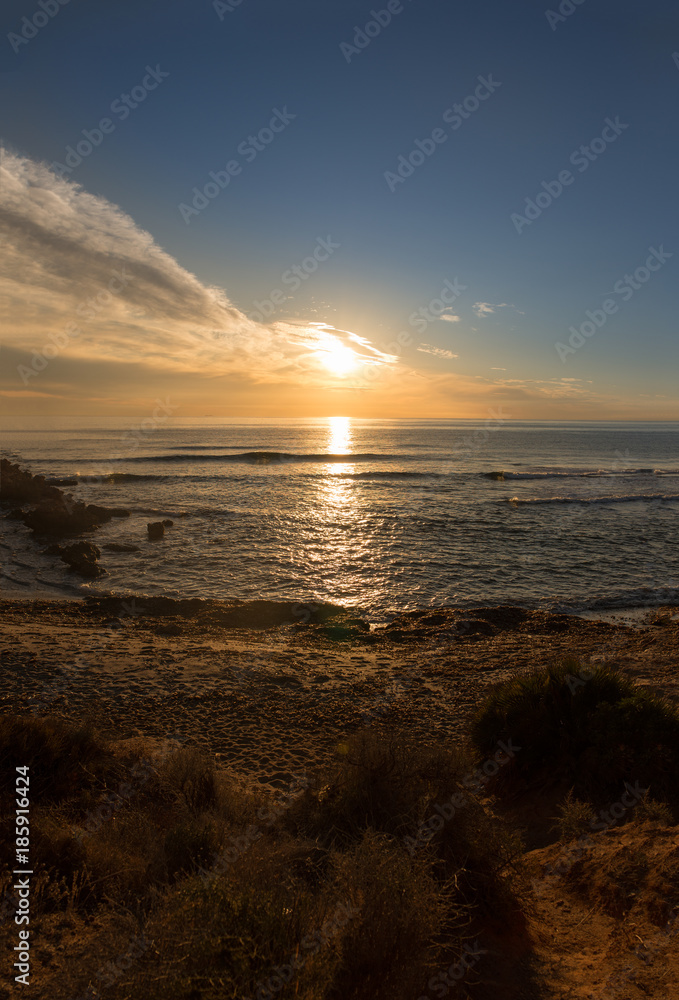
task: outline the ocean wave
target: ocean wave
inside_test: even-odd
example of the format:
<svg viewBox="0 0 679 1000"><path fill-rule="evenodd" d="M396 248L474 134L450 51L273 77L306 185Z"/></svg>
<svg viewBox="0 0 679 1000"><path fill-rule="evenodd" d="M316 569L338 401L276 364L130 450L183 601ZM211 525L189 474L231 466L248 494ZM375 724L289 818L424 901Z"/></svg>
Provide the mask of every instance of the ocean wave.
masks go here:
<svg viewBox="0 0 679 1000"><path fill-rule="evenodd" d="M333 478L348 479L367 480L374 479L378 480L389 479L432 478L440 478L444 474L431 472L401 471L372 471L357 473L343 473L333 474L328 477L323 476L313 478Z"/></svg>
<svg viewBox="0 0 679 1000"><path fill-rule="evenodd" d="M260 465L291 463L315 463L330 464L345 463L349 464L367 461L407 461L415 456L389 454L369 453L345 454L320 453L312 454L259 451L252 451L230 455L164 454L153 456L135 456L128 458L119 458L111 460L118 462L141 463L217 462L226 463L242 463Z"/></svg>
<svg viewBox="0 0 679 1000"><path fill-rule="evenodd" d="M508 503L516 505L570 504L600 504L627 503L647 501L655 501L674 502L679 501L679 494L627 494L623 495L583 497L571 496L520 498L518 497L504 498L499 503Z"/></svg>
<svg viewBox="0 0 679 1000"><path fill-rule="evenodd" d="M679 475L679 470L672 470L648 468L640 469L614 470L601 469L593 471L567 470L553 470L541 472L531 472L521 473L498 470L480 474L485 478L499 481L514 480L538 480L554 478L605 478L615 476L653 475L658 476L674 476Z"/></svg>
<svg viewBox="0 0 679 1000"><path fill-rule="evenodd" d="M123 483L141 481L154 481L163 480L168 477L154 474L111 473L107 473L102 475L77 475L77 482L85 484L110 483Z"/></svg>
<svg viewBox="0 0 679 1000"><path fill-rule="evenodd" d="M139 482L160 482L170 486L173 482L190 483L215 482L215 475L165 474L137 474L120 472L97 475L76 475L47 481L60 486L127 484ZM438 479L447 477L443 473L400 470L373 470L359 473L340 472L336 473L299 473L300 477L306 480L338 479L378 481L410 479ZM229 482L249 481L247 475L239 476L229 476Z"/></svg>

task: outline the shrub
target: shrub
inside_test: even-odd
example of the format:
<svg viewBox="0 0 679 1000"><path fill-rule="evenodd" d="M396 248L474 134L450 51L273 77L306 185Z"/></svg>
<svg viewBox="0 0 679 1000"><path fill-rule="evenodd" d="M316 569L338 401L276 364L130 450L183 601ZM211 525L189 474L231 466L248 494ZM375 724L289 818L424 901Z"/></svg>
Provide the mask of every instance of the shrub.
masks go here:
<svg viewBox="0 0 679 1000"><path fill-rule="evenodd" d="M418 995L436 963L440 944L447 930L447 946L455 947L451 933L459 932L467 922L464 910L449 899L449 895L433 875L430 855L409 857L401 844L386 835L367 830L359 843L346 852L333 854L332 862L339 898L348 900L351 918L342 932L343 961L334 978L334 995L353 1000L372 1000L379 996L409 1000Z"/></svg>
<svg viewBox="0 0 679 1000"><path fill-rule="evenodd" d="M335 763L319 775L315 783L302 793L288 811L285 823L313 838L318 838L324 846L345 846L360 839L367 828L397 836L412 833L424 818L431 797L445 797L458 788L462 777L469 769L469 763L459 752L421 748L407 742L401 737L380 736L368 730L357 733L343 746Z"/></svg>
<svg viewBox="0 0 679 1000"><path fill-rule="evenodd" d="M297 833L318 841L324 846L350 850L370 830L398 838L411 856L433 856L434 873L442 885L454 878L456 888L455 899L462 904L501 911L515 909L515 898L506 876L523 849L520 839L504 821L487 813L473 789L474 770L469 760L458 750L410 746L400 737L386 737L365 730L350 739L340 760L296 801L283 821ZM462 805L452 810L449 802L453 798Z"/></svg>
<svg viewBox="0 0 679 1000"><path fill-rule="evenodd" d="M679 801L675 777L679 760L679 714L666 700L636 687L629 678L605 666L583 668L577 661L568 660L559 665L523 673L498 686L479 709L472 722L472 743L480 755L490 752L500 740L513 740L521 749L508 767L503 767L495 782L495 790L500 792L519 787L545 788L551 785L569 785L577 795L595 799L618 794L624 782L638 781L659 797Z"/></svg>
<svg viewBox="0 0 679 1000"><path fill-rule="evenodd" d="M299 970L291 974L292 987L287 989L280 978L271 995L296 996L303 1000L319 1000L326 996L325 986L331 980L337 958L336 948L325 948L317 953L304 945L328 915L308 893L259 878L250 869L248 881L219 878L203 883L198 876L184 881L165 895L148 923L148 934L154 943L153 953L133 973L134 994L153 1000L168 997L199 997L203 1000L240 1000L245 997L267 996L265 984L282 971L285 976L293 958L302 959ZM129 982L111 996L128 997Z"/></svg>
<svg viewBox="0 0 679 1000"><path fill-rule="evenodd" d="M16 777L16 767L26 765L30 768L30 795L32 803L62 800L76 791L96 787L104 787L119 776L122 770L121 765L87 727L73 727L56 721L25 716L7 715L0 717L0 791L5 792L13 791Z"/></svg>
<svg viewBox="0 0 679 1000"><path fill-rule="evenodd" d="M161 769L164 778L179 791L189 809L196 814L208 809L215 805L217 794L216 778L213 761L200 751L191 747L181 749L171 755L164 763Z"/></svg>
<svg viewBox="0 0 679 1000"><path fill-rule="evenodd" d="M558 807L558 816L556 826L562 839L571 840L591 829L592 825L597 819L591 805L574 798L572 790L570 790L564 801Z"/></svg>
<svg viewBox="0 0 679 1000"><path fill-rule="evenodd" d="M199 824L194 821L178 825L169 830L165 836L164 843L164 856L168 879L174 879L181 873L187 873L201 866L207 866L215 853L217 845L216 833L214 827L210 824Z"/></svg>

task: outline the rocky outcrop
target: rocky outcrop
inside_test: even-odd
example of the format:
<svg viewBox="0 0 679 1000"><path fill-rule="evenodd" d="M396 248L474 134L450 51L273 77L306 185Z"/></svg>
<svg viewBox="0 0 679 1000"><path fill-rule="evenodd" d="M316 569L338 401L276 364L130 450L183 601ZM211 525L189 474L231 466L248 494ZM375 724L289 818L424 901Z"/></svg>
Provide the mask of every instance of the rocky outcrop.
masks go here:
<svg viewBox="0 0 679 1000"><path fill-rule="evenodd" d="M40 503L24 514L22 521L37 534L64 537L77 535L91 531L115 517L127 517L131 515L128 510L117 508L108 508L73 500L69 495L55 501L51 500Z"/></svg>
<svg viewBox="0 0 679 1000"><path fill-rule="evenodd" d="M3 458L0 463L0 502L20 503L29 509L16 509L10 512L12 519L22 520L35 534L56 537L76 536L92 530L116 517L129 517L130 511L120 508L109 508L74 500L73 496L48 483L43 476L34 476Z"/></svg>
<svg viewBox="0 0 679 1000"><path fill-rule="evenodd" d="M147 526L148 536L150 540L156 540L162 538L164 534L164 523L161 521L148 523Z"/></svg>
<svg viewBox="0 0 679 1000"><path fill-rule="evenodd" d="M369 623L347 608L327 603L304 604L264 600L242 601L227 601L193 598L180 599L161 597L140 597L133 598L134 614L179 622L183 619L195 620L208 630L237 629L263 630L284 627L293 627L303 633L317 634L331 639L348 639L368 636L370 629ZM131 599L111 596L99 598L88 598L88 607L104 613L119 614L122 603Z"/></svg>
<svg viewBox="0 0 679 1000"><path fill-rule="evenodd" d="M86 578L97 578L102 576L106 573L97 563L101 553L98 547L87 541L80 541L66 546L52 545L47 551L53 554L59 554L61 558L73 571Z"/></svg>

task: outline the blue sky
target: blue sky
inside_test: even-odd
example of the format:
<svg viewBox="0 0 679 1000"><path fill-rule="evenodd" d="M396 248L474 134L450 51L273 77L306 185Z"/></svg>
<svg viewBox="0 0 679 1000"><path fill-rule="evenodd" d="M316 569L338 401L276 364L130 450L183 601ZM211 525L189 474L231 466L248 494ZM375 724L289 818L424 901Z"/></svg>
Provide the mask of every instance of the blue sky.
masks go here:
<svg viewBox="0 0 679 1000"><path fill-rule="evenodd" d="M354 414L396 416L404 403L427 416L426 396L436 396L435 415L482 415L494 399L506 403L516 417L676 417L678 232L676 107L679 96L679 13L674 3L591 0L561 3L563 20L547 19L545 0L513 4L492 0L467 5L430 0L392 0L390 19L359 52L341 51L386 5L341 0L244 0L231 11L210 2L69 2L25 43L10 40L41 7L28 1L4 3L2 40L2 139L9 152L47 165L64 161L65 152L108 115L114 128L66 177L125 213L183 268L205 285L220 287L236 311L259 323L256 305L278 288L286 292L270 319L281 324L323 323L366 339L391 373L366 387L340 365L325 365L325 381L288 369L266 376L267 391L289 412L303 385L313 410L327 387ZM83 396L77 371L48 372L9 387L11 405L67 408L71 405L114 408L126 395L115 365L131 359L111 353L105 396ZM615 288L660 246L668 256L628 297L612 294L618 308L572 352L556 351ZM242 169L187 225L179 209L234 158ZM422 332L408 319L455 280L466 287L448 311L456 320L434 319ZM520 234L510 218L567 169L573 180ZM240 384L231 408L256 411L264 389L248 385L247 366L203 373L212 388L216 377ZM147 65L168 74L123 120L110 104L147 78ZM297 288L280 277L311 254L320 238L340 244ZM269 125L274 109L296 116L256 155L237 152L240 143ZM402 183L393 180L398 164L438 127L446 137ZM479 77L501 84L454 130L446 111L476 92ZM603 134L607 118L620 125L582 173L570 155ZM92 363L94 358L65 353L51 366ZM195 408L201 372L187 372ZM393 347L398 332L409 331L413 342ZM29 348L17 340L9 351ZM291 338L289 325L276 336Z"/></svg>

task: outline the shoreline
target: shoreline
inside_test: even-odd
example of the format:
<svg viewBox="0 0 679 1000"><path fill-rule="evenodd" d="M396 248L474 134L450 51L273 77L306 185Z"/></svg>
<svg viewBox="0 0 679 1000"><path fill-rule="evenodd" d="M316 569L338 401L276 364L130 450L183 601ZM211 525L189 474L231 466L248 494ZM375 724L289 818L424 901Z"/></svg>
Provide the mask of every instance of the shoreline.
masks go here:
<svg viewBox="0 0 679 1000"><path fill-rule="evenodd" d="M75 603L98 599L142 600L183 601L218 602L228 605L239 603L250 605L262 601L269 603L290 603L271 598L217 598L169 597L131 592L66 593L55 589L41 589L21 590L2 587L0 591L0 604L17 601L32 602L51 601L55 603ZM652 617L663 609L676 607L671 604L616 606L603 606L597 610L544 611L522 605L506 605L521 611L539 611L546 614L563 615L589 621L640 628L650 628ZM392 611L388 617L392 619L402 614L426 612L434 613L449 610L468 615L487 610L495 606L463 607L452 605L423 605L419 608L406 611ZM298 605L324 604L328 601L298 601ZM369 625L371 629L384 627L384 622ZM345 607L346 613L359 614L356 609Z"/></svg>

